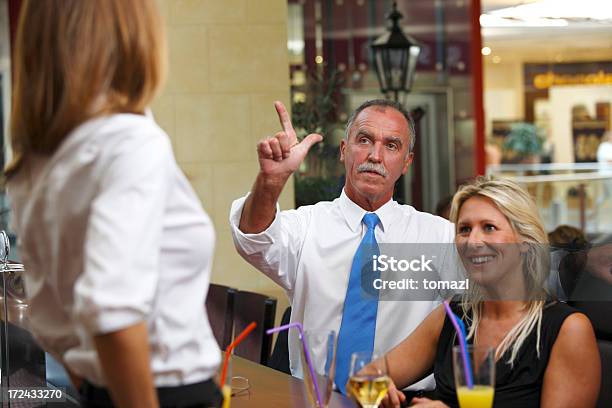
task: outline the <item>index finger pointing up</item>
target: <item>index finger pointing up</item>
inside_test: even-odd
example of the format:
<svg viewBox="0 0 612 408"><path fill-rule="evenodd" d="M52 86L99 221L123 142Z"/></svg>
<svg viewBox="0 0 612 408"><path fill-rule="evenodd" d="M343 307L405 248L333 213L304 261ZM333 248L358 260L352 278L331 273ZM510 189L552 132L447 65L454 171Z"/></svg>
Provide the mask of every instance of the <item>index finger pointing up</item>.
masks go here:
<svg viewBox="0 0 612 408"><path fill-rule="evenodd" d="M290 117L285 107L282 102L276 101L274 104L276 110L283 130L290 138L295 138L295 132L292 125Z"/></svg>

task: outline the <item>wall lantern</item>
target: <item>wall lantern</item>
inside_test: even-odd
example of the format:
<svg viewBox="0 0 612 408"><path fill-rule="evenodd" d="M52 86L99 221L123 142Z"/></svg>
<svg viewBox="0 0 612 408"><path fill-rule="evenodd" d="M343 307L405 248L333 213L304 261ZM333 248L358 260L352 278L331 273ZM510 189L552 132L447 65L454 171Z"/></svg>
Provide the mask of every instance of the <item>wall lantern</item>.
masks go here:
<svg viewBox="0 0 612 408"><path fill-rule="evenodd" d="M413 82L416 69L417 60L421 50L420 44L415 40L409 36L405 35L398 22L403 16L397 9L397 4L394 0L392 10L387 17L390 22L387 32L376 39L371 46L374 56L374 61L375 69L379 83L381 92L386 95L393 93L395 101L399 101L399 92L409 93Z"/></svg>

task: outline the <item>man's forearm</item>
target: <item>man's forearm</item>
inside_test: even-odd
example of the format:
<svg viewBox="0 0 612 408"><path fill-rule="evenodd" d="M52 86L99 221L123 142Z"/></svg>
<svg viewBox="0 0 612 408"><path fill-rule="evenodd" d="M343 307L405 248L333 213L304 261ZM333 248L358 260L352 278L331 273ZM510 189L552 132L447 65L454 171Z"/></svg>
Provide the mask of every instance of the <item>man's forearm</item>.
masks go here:
<svg viewBox="0 0 612 408"><path fill-rule="evenodd" d="M276 179L272 179L265 176L260 172L256 179L251 193L245 202L240 220L239 229L244 233L249 233L253 234L261 232L268 228L275 218L276 212L276 204L285 185L289 177L284 177Z"/></svg>
<svg viewBox="0 0 612 408"><path fill-rule="evenodd" d="M128 408L137 407L158 407L158 402L152 374L150 368L150 360L148 338L146 324L143 322L121 330L107 334L94 336L94 342L103 372L115 406Z"/></svg>

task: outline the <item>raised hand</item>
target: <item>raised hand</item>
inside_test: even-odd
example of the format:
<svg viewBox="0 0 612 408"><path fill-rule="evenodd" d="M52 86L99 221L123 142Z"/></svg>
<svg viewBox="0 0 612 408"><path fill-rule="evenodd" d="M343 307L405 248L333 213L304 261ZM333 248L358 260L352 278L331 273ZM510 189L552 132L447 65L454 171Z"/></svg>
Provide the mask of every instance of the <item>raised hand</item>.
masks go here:
<svg viewBox="0 0 612 408"><path fill-rule="evenodd" d="M300 165L311 147L322 140L322 136L318 134L310 134L299 142L287 111L284 105L277 101L275 107L283 130L272 137L267 138L258 142L257 149L260 169L250 194L245 202L240 220L239 229L244 233L259 233L265 230L273 221L276 213L276 204L287 180Z"/></svg>
<svg viewBox="0 0 612 408"><path fill-rule="evenodd" d="M264 139L258 142L257 147L260 170L263 176L267 178L278 178L285 181L300 166L311 147L323 139L322 135L316 134L311 134L307 136L299 143L288 113L284 105L277 100L274 105L278 115L281 126L283 130L275 134L275 136Z"/></svg>

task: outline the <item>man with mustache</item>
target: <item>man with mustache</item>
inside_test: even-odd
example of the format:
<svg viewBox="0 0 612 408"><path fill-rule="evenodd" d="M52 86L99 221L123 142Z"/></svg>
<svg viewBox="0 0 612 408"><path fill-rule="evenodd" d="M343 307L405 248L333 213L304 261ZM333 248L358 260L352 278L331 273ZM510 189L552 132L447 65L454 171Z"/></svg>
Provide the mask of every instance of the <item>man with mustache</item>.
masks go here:
<svg viewBox="0 0 612 408"><path fill-rule="evenodd" d="M310 147L323 139L321 135L311 133L299 143L285 107L279 101L274 104L283 130L274 136L260 141L257 147L260 170L250 194L235 201L231 207L230 220L236 249L246 260L286 290L292 306L291 322L301 322L306 330L333 330L338 334L336 384L342 392L347 380L351 353L358 351L385 353L404 339L437 305L437 301L381 301L363 296L359 288L361 266L357 260L372 258L363 252L379 243L453 243L454 234L453 225L442 218L416 211L413 207L392 201L395 182L408 170L414 155L415 132L413 120L400 104L386 100L372 100L364 103L355 110L348 122L345 137L340 144L340 158L346 169L346 181L340 197L330 202L321 202L294 210L280 211L276 202L286 182L303 161ZM301 378L300 341L295 332L289 332L290 369L293 374ZM414 390L434 388L430 377L414 385ZM315 362L319 361L326 351L319 345L312 345Z"/></svg>

